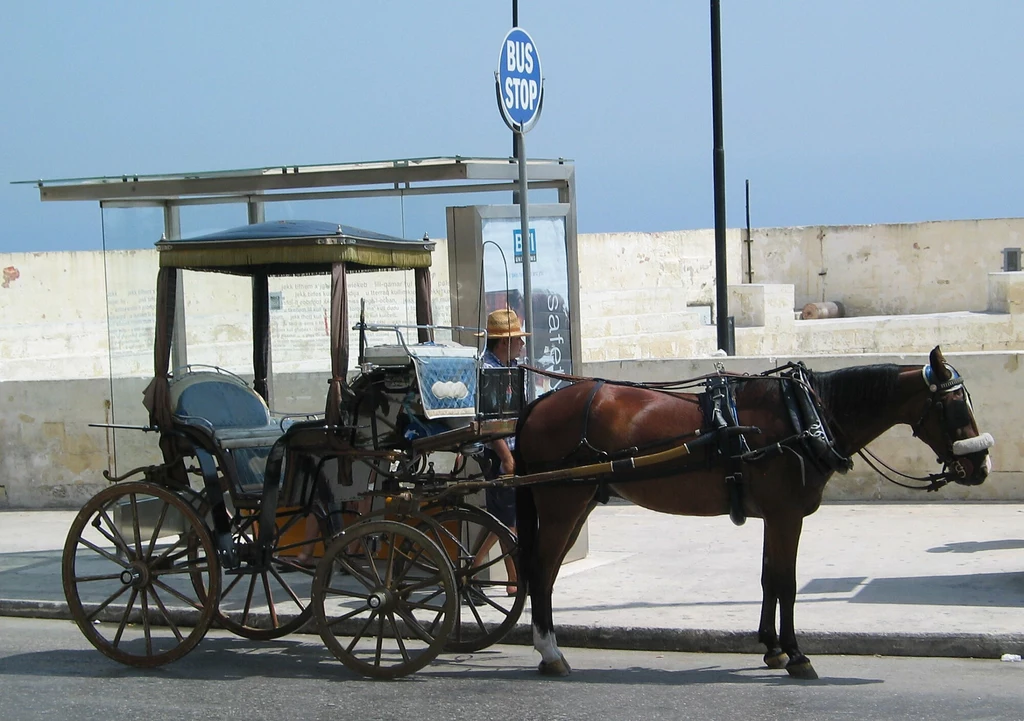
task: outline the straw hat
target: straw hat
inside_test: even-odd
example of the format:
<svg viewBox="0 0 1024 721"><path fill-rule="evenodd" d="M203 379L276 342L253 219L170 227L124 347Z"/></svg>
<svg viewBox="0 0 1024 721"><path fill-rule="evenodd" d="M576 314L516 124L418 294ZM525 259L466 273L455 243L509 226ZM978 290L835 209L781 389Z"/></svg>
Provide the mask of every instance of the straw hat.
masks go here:
<svg viewBox="0 0 1024 721"><path fill-rule="evenodd" d="M486 334L490 339L501 338L525 337L531 334L522 331L520 320L518 316L514 311L507 309L500 309L492 312L487 316L486 330ZM477 336L482 336L484 333L478 333Z"/></svg>

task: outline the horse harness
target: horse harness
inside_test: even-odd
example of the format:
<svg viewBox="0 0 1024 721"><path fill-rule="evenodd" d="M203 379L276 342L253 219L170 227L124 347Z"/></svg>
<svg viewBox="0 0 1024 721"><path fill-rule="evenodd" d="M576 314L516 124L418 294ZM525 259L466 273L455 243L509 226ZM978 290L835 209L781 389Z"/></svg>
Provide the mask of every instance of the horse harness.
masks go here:
<svg viewBox="0 0 1024 721"><path fill-rule="evenodd" d="M687 441L688 446L710 445L707 466L721 465L725 467L729 502L729 515L734 524L741 525L746 521L743 465L773 458L788 451L794 453L801 462L802 478L806 476L804 463L808 461L821 471L846 473L852 466L852 460L836 450L834 438L822 416L820 403L807 377L806 367L801 363L791 363L756 376L741 376L720 372L704 377L704 391L697 395L703 418L702 428L685 437L697 436L698 441ZM751 449L746 437L748 433L759 434L761 429L739 425L734 386L751 378L772 378L779 380L781 396L795 435L766 447ZM585 403L580 441L567 458L595 457L612 460L613 481L603 477L594 478L598 485L597 501L605 504L612 494L609 484L652 477L664 473L664 468L636 470L632 462L643 449L634 447L611 453L596 448L587 437L592 406L600 390L605 384L637 386L668 393L667 388L642 384L596 379ZM659 441L658 446L681 442L683 437ZM684 466L676 471L696 470L696 466Z"/></svg>
<svg viewBox="0 0 1024 721"><path fill-rule="evenodd" d="M744 434L721 434L717 449L717 456L725 467L731 519L735 525L744 525L746 518L744 503L745 489L742 472L743 463L751 463L775 457L788 451L793 453L800 462L802 483L806 482L806 460L823 473L837 472L844 474L853 467L852 460L837 451L834 438L822 415L820 403L807 377L807 370L803 363L796 362L765 373L760 377L778 377L780 393L789 420L794 430L794 435L768 446L751 450ZM738 425L733 387L736 378L720 373L707 379L705 392L700 396L705 426L712 432Z"/></svg>

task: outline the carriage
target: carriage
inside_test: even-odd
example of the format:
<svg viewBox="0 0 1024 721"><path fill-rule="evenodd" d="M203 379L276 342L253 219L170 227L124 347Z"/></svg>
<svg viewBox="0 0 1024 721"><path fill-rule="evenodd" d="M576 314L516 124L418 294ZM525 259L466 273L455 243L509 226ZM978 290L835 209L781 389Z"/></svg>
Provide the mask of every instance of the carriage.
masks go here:
<svg viewBox="0 0 1024 721"><path fill-rule="evenodd" d="M364 676L395 679L424 667L442 651L473 652L501 640L516 624L530 593L534 639L544 673L565 674L570 670L554 639L550 592L560 564L593 505L614 492L633 502L670 513L762 518L766 529L759 639L766 647L765 663L803 679L816 674L798 647L793 622L796 553L803 517L817 509L828 477L849 468L851 456L892 425L903 423L934 450L945 469L925 479L927 491L952 481L974 486L989 474L991 436L980 433L963 380L935 348L927 365L863 366L816 375L797 363L754 376L719 373L678 383L644 384L561 377L571 383L526 405L524 368L483 368L479 348L435 341L430 307L430 240L410 241L325 223L283 221L248 226L195 239L160 241L154 374L144 396L151 422L140 429L157 433L163 462L125 473L85 504L70 529L63 556L63 582L71 614L91 643L115 661L149 667L175 660L196 646L213 623L251 639L272 639L311 626L341 663ZM331 370L323 413L275 416L268 407L269 277L330 274L328 326ZM168 367L180 269L241 275L252 280L253 370L251 383L216 367ZM416 280L416 322L407 326L370 324L360 304L356 375L349 380L348 273L383 269L411 270ZM492 484L519 487L518 535L468 499ZM517 475L493 477L481 455L486 443L516 434ZM339 505L331 491L339 486L359 485L365 503L355 513ZM368 345L368 334L391 333L389 343Z"/></svg>
<svg viewBox="0 0 1024 721"><path fill-rule="evenodd" d="M63 582L71 614L89 640L103 653L128 665L155 666L184 656L214 624L250 639L274 639L308 626L317 629L334 655L353 670L369 676L391 678L416 671L443 650L472 652L498 641L516 624L525 603L525 587L508 596L504 591L517 559L511 530L467 498L489 485L480 456L486 442L512 434L524 400L521 370L481 368L479 348L435 341L430 306L431 240L406 240L330 223L282 221L247 226L194 239L160 240L154 375L143 397L151 422L139 429L157 434L163 462L124 473L84 505L70 530L63 555ZM330 274L329 319L331 374L323 413L277 415L268 407L269 277ZM252 278L253 360L251 382L219 367L168 368L180 269L230 274ZM416 288L416 323L408 326L368 324L363 306L359 312L358 372L349 383L348 273L380 270L412 270ZM339 487L356 485L366 503L344 506L334 498ZM498 539L487 558L478 552L489 535ZM384 333L391 342L368 346L367 337Z"/></svg>

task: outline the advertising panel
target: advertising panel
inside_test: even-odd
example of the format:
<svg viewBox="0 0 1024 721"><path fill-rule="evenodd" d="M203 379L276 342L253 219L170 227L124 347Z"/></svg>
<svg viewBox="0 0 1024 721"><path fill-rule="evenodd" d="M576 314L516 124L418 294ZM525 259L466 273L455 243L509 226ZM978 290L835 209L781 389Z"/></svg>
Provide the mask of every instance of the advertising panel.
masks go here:
<svg viewBox="0 0 1024 721"><path fill-rule="evenodd" d="M560 373L572 373L572 352L570 327L569 282L564 217L535 217L530 219L529 233L530 237L532 302L534 328L527 328L532 334L534 353L533 366ZM524 250L519 218L483 218L482 225L485 313L507 307L515 311L521 319L525 318L522 257ZM562 385L554 379L534 375L537 395Z"/></svg>

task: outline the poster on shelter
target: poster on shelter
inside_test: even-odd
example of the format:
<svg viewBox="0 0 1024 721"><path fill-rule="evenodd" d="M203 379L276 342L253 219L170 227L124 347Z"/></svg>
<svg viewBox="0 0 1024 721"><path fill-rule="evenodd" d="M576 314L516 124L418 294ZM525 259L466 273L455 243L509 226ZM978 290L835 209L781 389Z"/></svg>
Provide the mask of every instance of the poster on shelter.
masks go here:
<svg viewBox="0 0 1024 721"><path fill-rule="evenodd" d="M485 312L510 307L525 321L522 254L529 248L531 264L532 310L534 327L526 329L532 333L534 359L531 364L558 373L572 373L571 356L569 289L564 217L531 218L529 227L530 243L522 243L521 221L517 219L484 219L482 224ZM563 382L535 374L536 395L561 386Z"/></svg>

